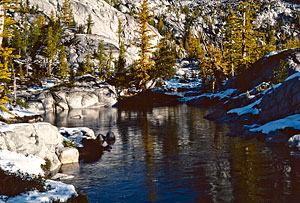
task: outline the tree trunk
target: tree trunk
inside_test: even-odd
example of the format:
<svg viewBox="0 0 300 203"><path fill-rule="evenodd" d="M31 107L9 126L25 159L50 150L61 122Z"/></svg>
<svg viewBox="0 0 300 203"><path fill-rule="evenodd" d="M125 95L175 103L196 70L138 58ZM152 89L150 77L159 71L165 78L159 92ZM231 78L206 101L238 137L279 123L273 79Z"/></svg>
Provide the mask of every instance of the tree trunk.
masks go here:
<svg viewBox="0 0 300 203"><path fill-rule="evenodd" d="M2 47L3 35L4 27L5 11L4 7L1 3L0 5L0 47Z"/></svg>
<svg viewBox="0 0 300 203"><path fill-rule="evenodd" d="M16 76L14 67L12 67L13 81L14 96L13 105L15 106L16 105L17 97L17 89Z"/></svg>

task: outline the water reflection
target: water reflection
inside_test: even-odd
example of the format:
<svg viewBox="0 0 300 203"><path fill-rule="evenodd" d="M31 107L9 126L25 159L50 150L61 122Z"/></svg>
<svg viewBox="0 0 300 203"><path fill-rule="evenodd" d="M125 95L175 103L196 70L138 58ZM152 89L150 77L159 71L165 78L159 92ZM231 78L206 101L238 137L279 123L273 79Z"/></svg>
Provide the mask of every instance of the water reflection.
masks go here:
<svg viewBox="0 0 300 203"><path fill-rule="evenodd" d="M102 109L96 110L76 110L54 116L46 115L45 119L59 126L73 127L78 126L87 126L102 134L110 130L114 131L117 136L117 140L110 153L106 151L98 161L88 164L80 163L80 169L71 170L72 175L76 174L75 179L70 181L78 189L88 194L89 200L93 202L146 202L150 201L171 202L259 202L298 201L300 177L300 160L291 155L287 148L280 147L270 148L263 143L253 140L247 140L223 136L230 132L226 125L212 123L202 118L209 112L206 110L188 107L184 105L172 107L163 107L151 109L133 110ZM77 115L81 115L79 120Z"/></svg>

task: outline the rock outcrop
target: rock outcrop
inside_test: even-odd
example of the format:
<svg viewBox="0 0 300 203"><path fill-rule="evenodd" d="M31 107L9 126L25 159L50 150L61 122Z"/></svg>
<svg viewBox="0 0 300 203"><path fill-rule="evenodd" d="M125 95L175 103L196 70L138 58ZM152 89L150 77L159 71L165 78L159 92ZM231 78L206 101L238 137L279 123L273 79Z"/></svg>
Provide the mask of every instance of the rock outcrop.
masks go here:
<svg viewBox="0 0 300 203"><path fill-rule="evenodd" d="M300 71L300 48L293 49L286 50L268 57L264 57L259 60L252 65L249 69L238 76L231 79L226 83L225 89L232 88L240 89L243 91L251 90L256 86L264 82L272 81L274 78L274 72L278 71L280 67L280 64L283 60L286 64L287 75L291 75L296 72Z"/></svg>
<svg viewBox="0 0 300 203"><path fill-rule="evenodd" d="M62 163L60 158L63 159L63 163L76 162L75 157L78 153L77 149L73 148L73 150L68 152L68 156L73 157L69 161L65 155L67 153L61 154L65 151L63 144L63 136L61 135L56 127L48 123L34 123L32 124L25 123L21 124L0 125L0 149L5 149L10 151L19 153L27 155L35 155L40 157L50 162L50 171L57 169ZM77 163L78 161L78 155L77 157Z"/></svg>
<svg viewBox="0 0 300 203"><path fill-rule="evenodd" d="M93 77L89 76L85 76L80 78L74 83L74 87L57 87L53 89L48 89L33 95L28 101L29 105L28 110L37 113L42 113L46 111L60 111L73 109L84 108L89 108L112 107L117 101L117 95L114 87L106 83L100 81Z"/></svg>
<svg viewBox="0 0 300 203"><path fill-rule="evenodd" d="M264 123L272 120L276 120L287 116L300 113L300 74L299 74L293 78L286 81L281 85L277 88L273 90L271 94L266 94L262 99L261 103L259 105L259 109L261 109L260 113L259 114L259 120Z"/></svg>
<svg viewBox="0 0 300 203"><path fill-rule="evenodd" d="M118 54L119 45L118 30L119 19L123 28L122 37L125 43L127 59L126 60L129 64L138 57L137 47L131 43L136 40L138 36L137 30L139 25L133 16L123 13L111 6L103 0L71 0L71 5L75 21L79 25L85 26L89 15L90 15L93 22L92 30L92 34L78 34L76 37L76 42L67 48L67 50L70 54L69 61L71 65L75 65L84 61L86 55L93 54L98 47L98 43L103 39L105 50L108 53L111 47L113 50L113 54L116 58ZM30 4L37 6L42 13L49 17L51 16L51 11L54 11L57 17L60 13L64 0L31 0ZM153 43L156 44L161 37L159 33L150 25L151 34L155 36ZM69 38L67 37L63 40L69 43L74 33L72 30L69 30Z"/></svg>

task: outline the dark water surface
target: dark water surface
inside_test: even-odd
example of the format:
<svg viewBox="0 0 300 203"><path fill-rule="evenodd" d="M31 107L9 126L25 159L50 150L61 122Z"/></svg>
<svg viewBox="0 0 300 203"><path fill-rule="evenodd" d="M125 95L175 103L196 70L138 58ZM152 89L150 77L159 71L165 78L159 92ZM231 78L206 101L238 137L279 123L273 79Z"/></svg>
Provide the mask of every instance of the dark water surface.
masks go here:
<svg viewBox="0 0 300 203"><path fill-rule="evenodd" d="M210 111L181 105L179 106L137 110L102 109L98 110L75 110L55 116L50 114L44 119L58 126L73 127L85 126L93 129L98 133L105 133L110 129L116 134L117 140L110 152L105 152L96 162L75 164L63 166L62 172L75 175L74 179L65 182L73 184L76 188L88 196L90 202L149 202L153 201L162 202L300 202L300 153L289 149L283 146L269 146L262 142L224 136L230 131L227 125L214 123L202 118ZM83 119L71 119L75 115L83 115Z"/></svg>

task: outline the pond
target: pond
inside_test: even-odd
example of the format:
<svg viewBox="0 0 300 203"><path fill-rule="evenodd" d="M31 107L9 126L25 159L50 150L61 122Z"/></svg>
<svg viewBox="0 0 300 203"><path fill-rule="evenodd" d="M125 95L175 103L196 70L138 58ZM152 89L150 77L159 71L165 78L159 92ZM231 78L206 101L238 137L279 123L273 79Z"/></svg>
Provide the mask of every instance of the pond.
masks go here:
<svg viewBox="0 0 300 203"><path fill-rule="evenodd" d="M254 140L225 136L231 132L229 125L214 123L203 118L210 110L191 107L184 105L168 107L160 107L149 109L136 109L126 110L112 108L102 109L74 110L57 115L49 114L45 116L45 120L59 127L90 127L97 133L106 133L109 129L116 134L116 141L110 152L106 151L96 160L88 163L84 162L63 166L60 171L76 176L71 180L63 181L74 185L76 189L87 195L90 202L230 202L299 202L300 184L300 153L296 150L291 150L284 146L273 146ZM82 115L82 119L75 119L76 115Z"/></svg>

